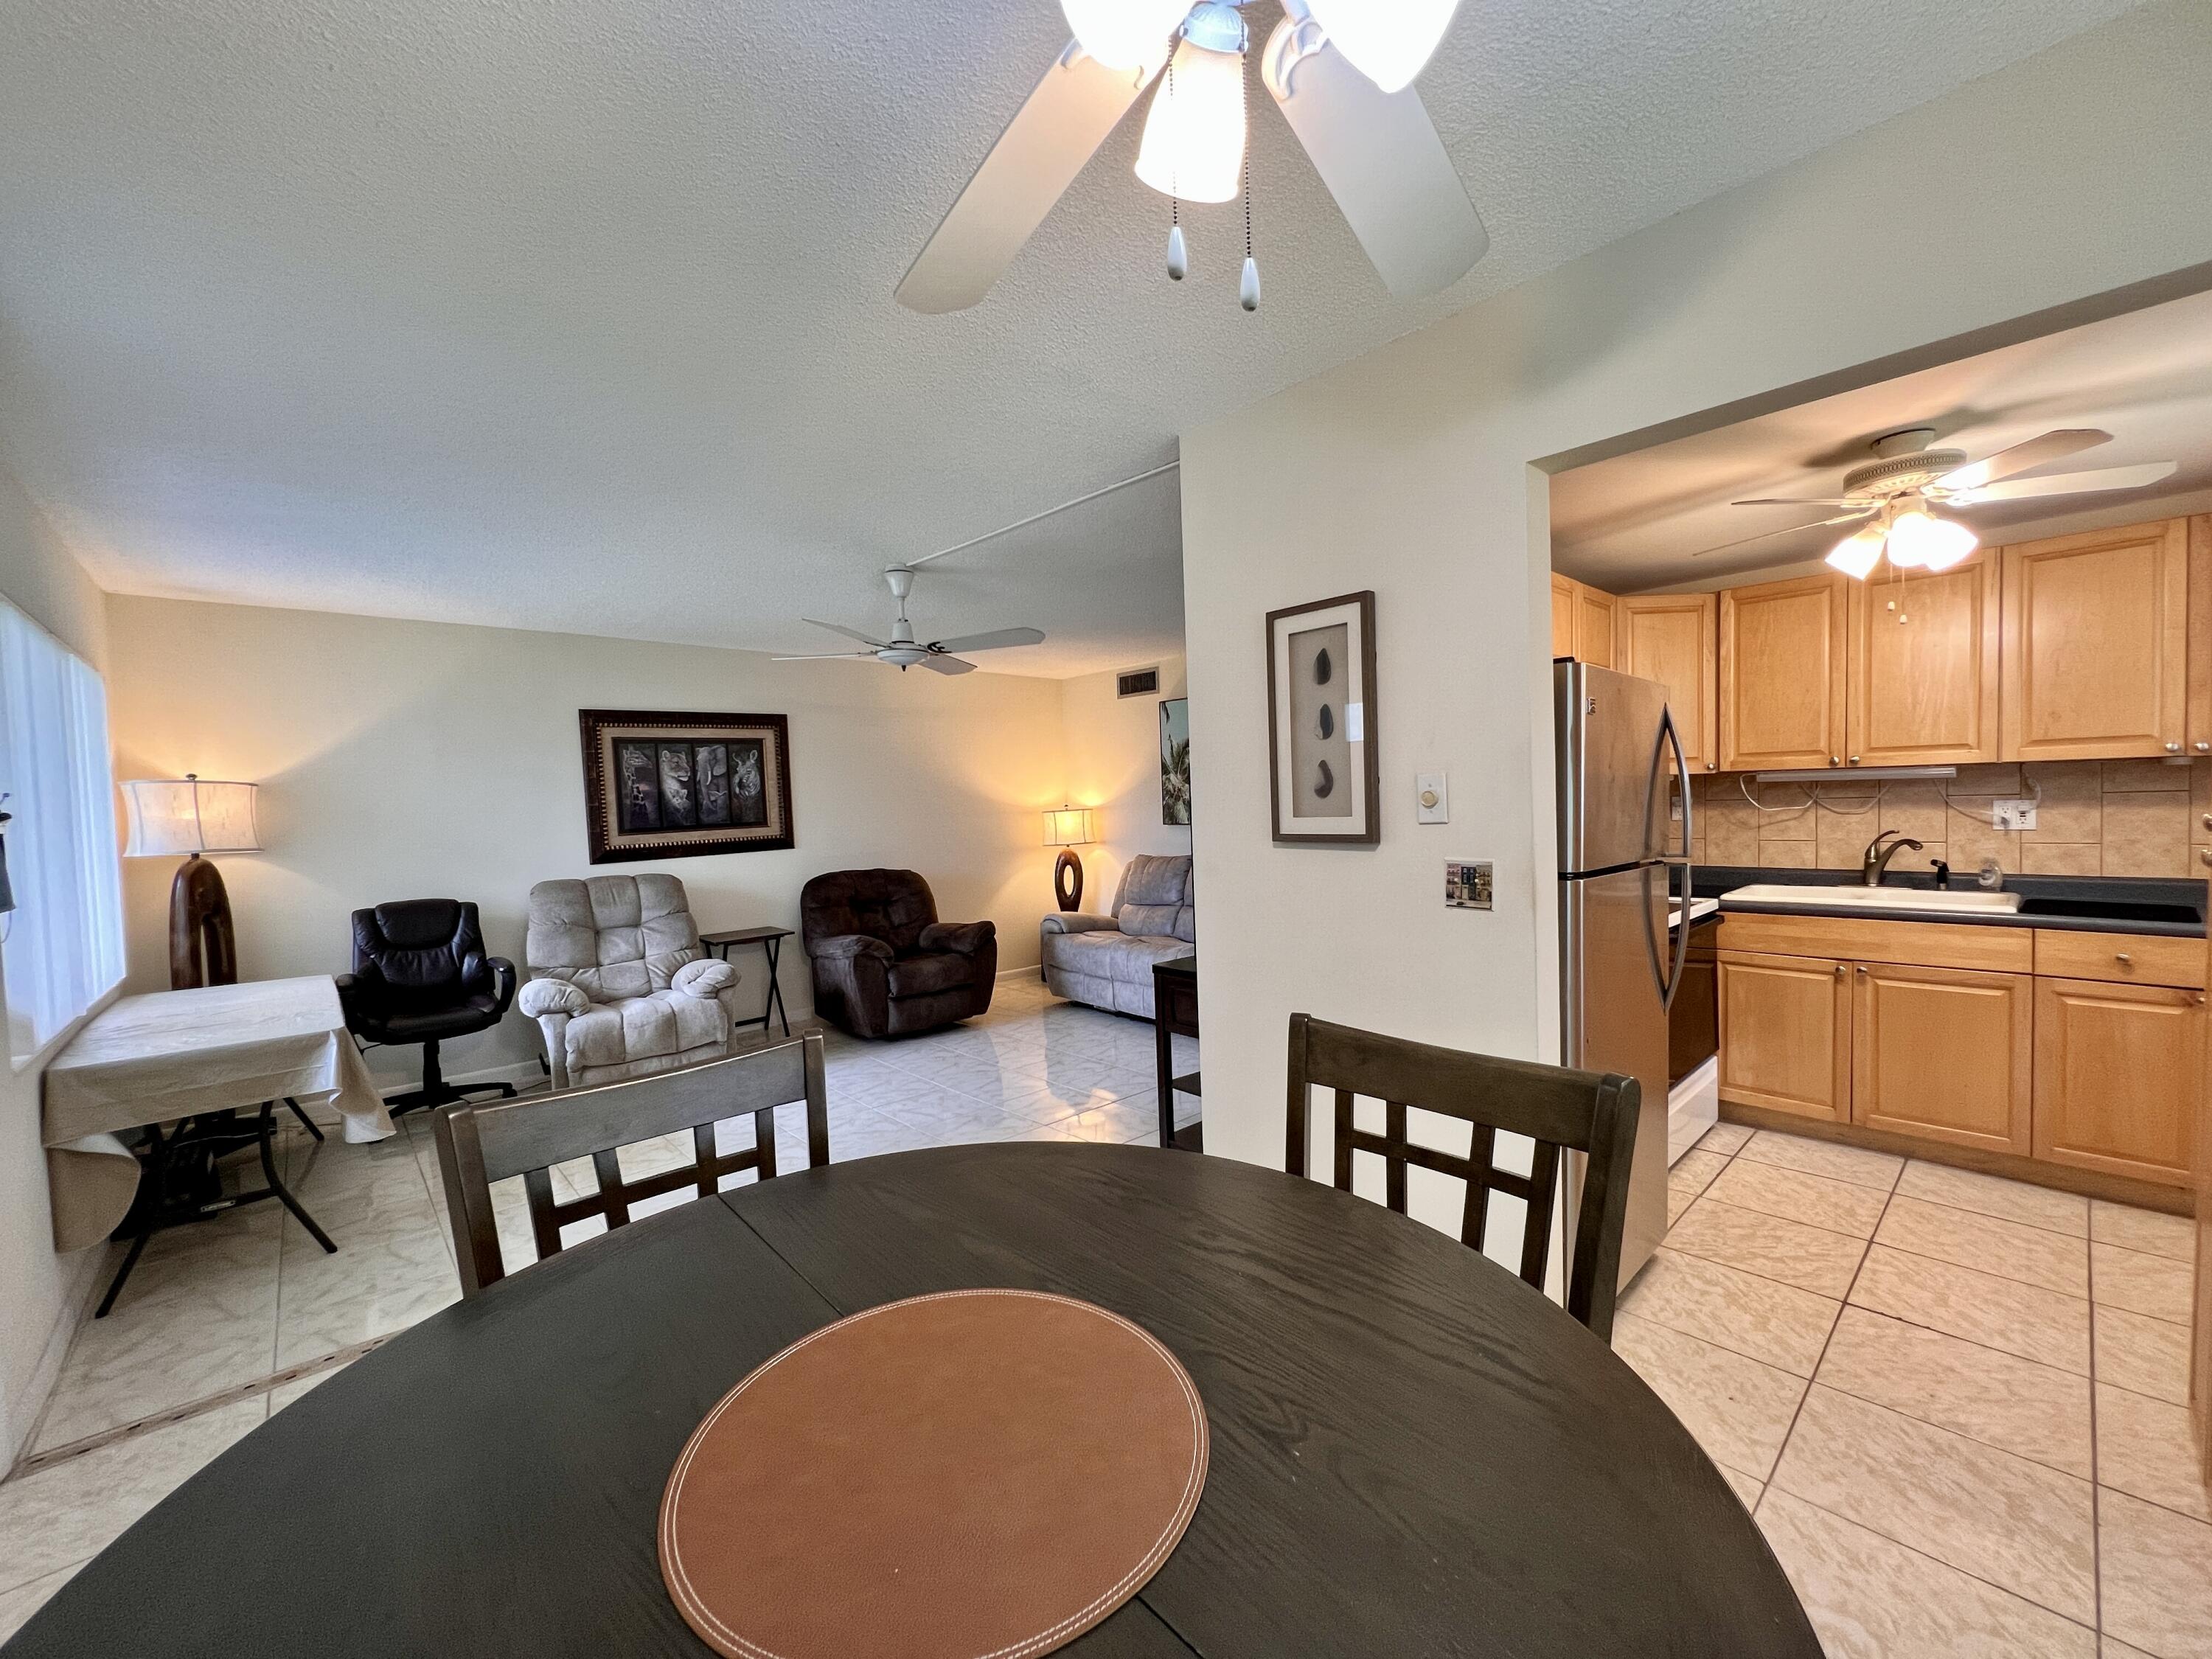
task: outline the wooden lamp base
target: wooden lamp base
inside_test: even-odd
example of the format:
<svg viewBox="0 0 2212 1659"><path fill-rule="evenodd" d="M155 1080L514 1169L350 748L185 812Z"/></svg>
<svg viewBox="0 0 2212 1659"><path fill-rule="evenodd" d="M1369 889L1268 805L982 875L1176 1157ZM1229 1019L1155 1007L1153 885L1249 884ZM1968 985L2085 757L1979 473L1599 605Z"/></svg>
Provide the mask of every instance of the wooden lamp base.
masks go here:
<svg viewBox="0 0 2212 1659"><path fill-rule="evenodd" d="M179 867L173 884L170 923L172 989L184 989L237 983L237 969L234 933L226 888L215 865L196 853Z"/></svg>
<svg viewBox="0 0 2212 1659"><path fill-rule="evenodd" d="M1054 890L1060 910L1063 913L1072 913L1079 909L1084 884L1084 871L1079 857L1072 849L1063 848L1059 854L1054 868Z"/></svg>

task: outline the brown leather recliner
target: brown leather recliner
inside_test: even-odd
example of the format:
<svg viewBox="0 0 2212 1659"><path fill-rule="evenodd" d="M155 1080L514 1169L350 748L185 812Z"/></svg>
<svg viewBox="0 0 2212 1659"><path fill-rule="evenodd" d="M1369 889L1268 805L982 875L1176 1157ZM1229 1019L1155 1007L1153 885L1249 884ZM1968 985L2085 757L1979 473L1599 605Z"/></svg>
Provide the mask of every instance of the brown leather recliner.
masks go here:
<svg viewBox="0 0 2212 1659"><path fill-rule="evenodd" d="M830 872L809 880L801 895L802 939L811 961L816 1012L855 1036L868 1038L914 1035L983 1013L989 1008L995 981L997 956L994 923L939 923L932 891L921 875L908 870L877 869Z"/></svg>

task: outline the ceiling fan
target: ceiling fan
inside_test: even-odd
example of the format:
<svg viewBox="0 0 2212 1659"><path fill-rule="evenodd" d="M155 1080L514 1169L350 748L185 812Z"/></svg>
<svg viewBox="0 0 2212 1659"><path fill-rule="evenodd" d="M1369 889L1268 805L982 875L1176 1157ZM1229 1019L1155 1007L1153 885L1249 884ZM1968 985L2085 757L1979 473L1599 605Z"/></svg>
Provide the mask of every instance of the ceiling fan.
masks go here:
<svg viewBox="0 0 2212 1659"><path fill-rule="evenodd" d="M1190 268L1179 204L1230 202L1248 187L1245 59L1251 35L1237 0L1060 0L1073 35L981 165L896 289L899 302L917 312L942 314L978 304L1136 100L1158 79L1135 169L1139 179L1177 202L1169 239L1168 275L1180 281ZM1283 17L1261 51L1261 76L1391 294L1403 300L1436 292L1462 276L1486 252L1489 237L1413 83L1445 33L1460 0L1281 0ZM1241 301L1249 312L1260 303L1248 214Z"/></svg>
<svg viewBox="0 0 2212 1659"><path fill-rule="evenodd" d="M899 606L890 641L879 641L850 628L808 617L801 620L860 642L866 649L775 658L775 661L874 659L903 671L921 665L938 673L951 676L973 672L977 665L954 653L1037 644L1047 637L1042 630L1030 628L1012 628L926 643L918 642L905 609L918 570L901 564L884 570L884 578Z"/></svg>
<svg viewBox="0 0 2212 1659"><path fill-rule="evenodd" d="M1996 501L2133 489L2159 482L2176 471L2178 463L2167 461L2028 478L2018 475L2112 441L2112 434L2092 428L2057 429L1975 461L1963 450L1931 448L1936 431L1922 426L1891 433L1871 442L1874 459L1845 474L1842 495L1826 498L1764 498L1735 501L1735 507L1813 506L1845 508L1838 516L1769 532L1697 553L1702 557L1780 535L1856 522L1863 526L1838 543L1826 557L1829 565L1863 580L1886 555L1894 568L1945 570L1966 560L1980 543L1976 532L1954 518L1938 517L1930 508L1960 509Z"/></svg>

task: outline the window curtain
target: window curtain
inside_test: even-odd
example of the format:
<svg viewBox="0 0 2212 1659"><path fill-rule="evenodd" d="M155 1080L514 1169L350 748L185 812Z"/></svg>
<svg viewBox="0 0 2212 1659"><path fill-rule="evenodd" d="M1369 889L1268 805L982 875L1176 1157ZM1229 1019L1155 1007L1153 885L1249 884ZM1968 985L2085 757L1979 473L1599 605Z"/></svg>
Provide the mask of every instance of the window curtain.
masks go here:
<svg viewBox="0 0 2212 1659"><path fill-rule="evenodd" d="M19 1059L42 1047L123 978L123 925L113 786L104 685L95 672L15 608L0 602L0 789L7 792L5 848L16 908L0 923L8 931L1 951L11 1047Z"/></svg>

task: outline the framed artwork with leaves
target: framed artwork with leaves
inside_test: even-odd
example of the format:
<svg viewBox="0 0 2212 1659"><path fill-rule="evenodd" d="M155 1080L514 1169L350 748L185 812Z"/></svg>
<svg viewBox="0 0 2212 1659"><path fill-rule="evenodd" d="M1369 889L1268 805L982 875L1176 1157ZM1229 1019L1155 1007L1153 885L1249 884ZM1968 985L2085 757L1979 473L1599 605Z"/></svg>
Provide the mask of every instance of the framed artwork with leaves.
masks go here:
<svg viewBox="0 0 2212 1659"><path fill-rule="evenodd" d="M1379 843L1379 758L1375 708L1375 595L1369 591L1270 612L1267 618L1269 674L1270 763L1273 839L1281 845L1374 845Z"/></svg>

